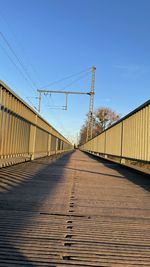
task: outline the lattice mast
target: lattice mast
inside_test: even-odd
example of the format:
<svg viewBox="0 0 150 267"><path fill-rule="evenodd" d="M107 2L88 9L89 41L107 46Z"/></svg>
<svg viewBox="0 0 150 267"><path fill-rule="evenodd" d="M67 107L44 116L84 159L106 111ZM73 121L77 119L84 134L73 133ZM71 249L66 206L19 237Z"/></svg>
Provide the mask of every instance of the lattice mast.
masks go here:
<svg viewBox="0 0 150 267"><path fill-rule="evenodd" d="M90 93L90 103L89 108L88 119L87 132L86 141L90 140L91 138L92 140L93 134L93 118L94 102L94 97L95 91L94 93L95 85L95 78L96 68L94 65L92 68L92 74L91 89L89 95Z"/></svg>

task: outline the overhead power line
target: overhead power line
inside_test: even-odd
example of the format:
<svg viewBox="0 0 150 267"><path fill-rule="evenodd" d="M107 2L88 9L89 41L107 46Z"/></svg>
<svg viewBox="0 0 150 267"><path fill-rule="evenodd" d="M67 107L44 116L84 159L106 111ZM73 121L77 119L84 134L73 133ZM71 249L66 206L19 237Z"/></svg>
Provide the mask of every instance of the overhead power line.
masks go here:
<svg viewBox="0 0 150 267"><path fill-rule="evenodd" d="M88 68L84 70L79 72L65 77L61 79L55 80L55 81L45 85L37 89L39 90L50 86L61 82L74 77L81 74L86 72L89 73L90 73L90 72L92 68L90 68L92 67Z"/></svg>
<svg viewBox="0 0 150 267"><path fill-rule="evenodd" d="M10 56L4 47L0 44L0 46L5 54L6 54L9 59L14 66L15 66L22 76L27 82L31 87L31 84L30 84L28 79L27 78L24 74L24 73L18 66L15 62Z"/></svg>
<svg viewBox="0 0 150 267"><path fill-rule="evenodd" d="M79 94L88 95L90 96L90 101L88 117L87 133L87 137L86 140L92 139L93 131L93 117L94 101L94 97L95 91L94 93L95 87L95 77L96 67L94 66L90 69L92 69L92 74L91 87L89 92L73 91L55 90L42 89L38 89L37 91L39 94L39 99L38 112L40 112L41 108L42 94L47 94L45 95L52 94L65 94L66 96L66 106L65 110L67 110L68 104L68 95L72 94L75 95Z"/></svg>
<svg viewBox="0 0 150 267"><path fill-rule="evenodd" d="M32 85L33 88L37 88L37 85L36 84L33 80L24 66L21 59L20 59L14 50L11 45L2 32L0 32L0 36L1 36L3 40L6 44L13 55L16 59L22 69L22 70L24 74L24 77L26 74L26 76ZM8 57L8 52L7 55ZM9 58L10 60L10 55ZM16 67L16 64L15 65Z"/></svg>
<svg viewBox="0 0 150 267"><path fill-rule="evenodd" d="M67 89L65 88L69 87L79 81L91 73L89 72L87 73L86 73L82 75L78 78L74 80L70 83L66 85L66 86L62 88L62 90Z"/></svg>
<svg viewBox="0 0 150 267"><path fill-rule="evenodd" d="M22 44L18 38L18 37L14 31L13 27L12 29L12 24L9 23L9 22L4 15L4 13L3 15L1 10L0 13L0 18L5 24L8 28L11 34L17 45L18 46L20 47L21 52L22 56L23 54L25 58L27 58L27 54ZM39 75L40 76L35 67L32 63L31 60L31 58L28 59L28 64L30 68L35 75L36 77L36 81L39 83L41 83L40 79ZM29 74L29 71L28 72ZM32 79L33 81L33 78ZM34 80L35 82L35 79Z"/></svg>

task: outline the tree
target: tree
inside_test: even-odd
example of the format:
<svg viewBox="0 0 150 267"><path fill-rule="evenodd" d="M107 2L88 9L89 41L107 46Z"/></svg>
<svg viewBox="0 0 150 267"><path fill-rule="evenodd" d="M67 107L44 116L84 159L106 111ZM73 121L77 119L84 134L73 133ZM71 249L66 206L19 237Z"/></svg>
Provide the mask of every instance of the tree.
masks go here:
<svg viewBox="0 0 150 267"><path fill-rule="evenodd" d="M87 120L82 127L80 131L80 135L79 144L80 145L84 144L86 142L87 132Z"/></svg>
<svg viewBox="0 0 150 267"><path fill-rule="evenodd" d="M115 122L120 119L120 115L116 113L116 112L111 109L107 107L101 107L94 112L93 117L93 138L99 134L114 123ZM80 131L80 136L79 145L81 145L85 143L86 142L87 132L88 119L86 119L86 120Z"/></svg>
<svg viewBox="0 0 150 267"><path fill-rule="evenodd" d="M99 128L100 126L101 131L105 130L107 128L113 124L115 122L120 119L120 115L116 113L116 112L111 109L106 107L104 107L97 109L94 113L95 123Z"/></svg>

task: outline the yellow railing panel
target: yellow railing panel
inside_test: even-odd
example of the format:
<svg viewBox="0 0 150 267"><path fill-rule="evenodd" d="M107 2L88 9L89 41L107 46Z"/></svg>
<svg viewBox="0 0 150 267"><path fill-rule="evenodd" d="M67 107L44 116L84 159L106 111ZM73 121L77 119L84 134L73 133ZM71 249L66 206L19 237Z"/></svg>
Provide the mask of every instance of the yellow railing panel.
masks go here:
<svg viewBox="0 0 150 267"><path fill-rule="evenodd" d="M114 156L118 157L122 159L126 159L144 162L146 163L150 163L150 100L139 107L116 123L107 129L99 135L86 143L80 147L80 149L91 153L93 152L96 153L103 154L106 156Z"/></svg>
<svg viewBox="0 0 150 267"><path fill-rule="evenodd" d="M33 159L37 157L48 155L55 154L62 152L71 150L73 148L72 144L46 121L27 104L10 89L7 85L0 81L0 167L8 165L16 162L21 161ZM55 140L55 142L51 141L51 135ZM51 152L51 145L53 150ZM64 149L61 148L64 147Z"/></svg>

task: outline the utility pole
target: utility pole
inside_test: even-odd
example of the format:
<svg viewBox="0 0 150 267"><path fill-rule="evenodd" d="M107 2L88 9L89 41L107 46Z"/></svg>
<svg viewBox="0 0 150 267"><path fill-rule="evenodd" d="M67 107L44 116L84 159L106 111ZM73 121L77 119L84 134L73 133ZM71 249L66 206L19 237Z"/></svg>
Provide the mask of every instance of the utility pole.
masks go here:
<svg viewBox="0 0 150 267"><path fill-rule="evenodd" d="M66 96L66 101L65 110L67 110L68 104L68 95L72 94L89 95L90 97L89 111L88 115L87 132L86 141L92 139L93 133L93 117L94 101L94 97L95 91L94 93L95 85L95 76L96 68L94 65L92 68L92 78L90 92L71 91L51 90L37 90L38 94L39 92L39 98L38 96L39 101L38 108L38 112L42 111L41 110L41 106L42 94L53 94L51 93L60 94L65 94Z"/></svg>
<svg viewBox="0 0 150 267"><path fill-rule="evenodd" d="M93 134L93 117L94 101L94 97L95 91L94 93L95 85L95 76L96 68L94 65L92 68L92 79L91 83L90 98L90 103L89 108L88 119L87 132L86 141L90 140L91 138L92 140Z"/></svg>
<svg viewBox="0 0 150 267"><path fill-rule="evenodd" d="M39 94L38 100L39 98L38 110L39 114L41 110L41 103L42 97L42 93L45 94L53 94L51 93L58 94L65 94L66 96L66 105L65 107L67 111L68 103L68 96L69 94L73 94L77 95L75 94L86 95L90 95L91 98L91 91L89 92L83 92L73 91L75 92L69 91L53 90L37 90L37 91Z"/></svg>
<svg viewBox="0 0 150 267"><path fill-rule="evenodd" d="M38 111L40 114L41 104L42 96L42 92L39 91L39 95L38 99L39 99L38 107ZM38 91L38 90L37 89L37 91Z"/></svg>

